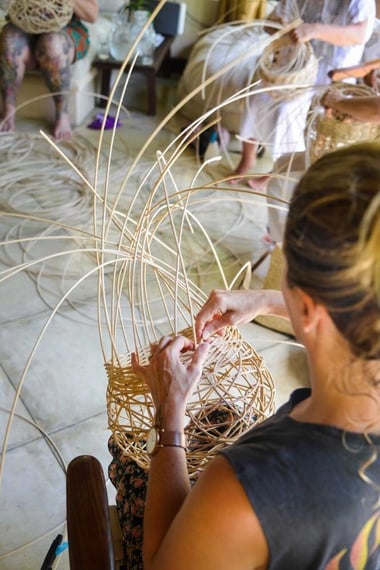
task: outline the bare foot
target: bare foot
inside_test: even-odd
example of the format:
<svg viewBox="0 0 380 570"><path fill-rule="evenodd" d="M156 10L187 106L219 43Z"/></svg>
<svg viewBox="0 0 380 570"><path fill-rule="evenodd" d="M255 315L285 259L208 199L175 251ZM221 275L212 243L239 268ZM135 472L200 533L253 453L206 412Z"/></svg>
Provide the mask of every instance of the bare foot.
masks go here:
<svg viewBox="0 0 380 570"><path fill-rule="evenodd" d="M58 140L70 140L72 136L72 131L69 116L67 113L62 113L57 119L54 127L53 134L54 138Z"/></svg>
<svg viewBox="0 0 380 570"><path fill-rule="evenodd" d="M227 179L227 182L232 185L236 185L239 184L243 185L247 185L251 188L258 191L265 191L270 177L269 175L256 176L252 177L254 175L250 175L245 174L240 176L241 177Z"/></svg>
<svg viewBox="0 0 380 570"><path fill-rule="evenodd" d="M242 173L242 174L239 173L235 171L231 174L231 179L230 177L227 181L228 184L233 185L242 184L244 185L246 181L246 175ZM235 177L233 177L237 175L239 176Z"/></svg>
<svg viewBox="0 0 380 570"><path fill-rule="evenodd" d="M15 107L13 106L8 106L10 105L4 107L4 111L3 113L0 117L0 132L11 132L15 130Z"/></svg>
<svg viewBox="0 0 380 570"><path fill-rule="evenodd" d="M255 162L249 161L245 161L242 159L239 163L235 170L231 173L231 177L228 181L229 184L234 185L241 183L245 183L248 172L253 168Z"/></svg>
<svg viewBox="0 0 380 570"><path fill-rule="evenodd" d="M249 187L255 190L261 191L265 191L267 187L268 181L270 180L270 176L269 175L266 175L262 176L257 176L253 178L246 179L246 181Z"/></svg>
<svg viewBox="0 0 380 570"><path fill-rule="evenodd" d="M254 167L256 163L256 153L258 145L257 141L251 140L253 141L243 141L242 148L242 153L240 161L231 176L231 178L229 181L230 184L236 184L242 181L242 178L233 178L233 175L241 176L246 174L250 172Z"/></svg>

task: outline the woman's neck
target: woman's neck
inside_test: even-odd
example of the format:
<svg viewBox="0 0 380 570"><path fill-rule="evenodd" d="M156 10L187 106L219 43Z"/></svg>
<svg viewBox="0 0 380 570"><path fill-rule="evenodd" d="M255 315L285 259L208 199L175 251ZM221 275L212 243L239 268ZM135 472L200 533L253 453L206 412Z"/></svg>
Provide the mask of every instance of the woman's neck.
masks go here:
<svg viewBox="0 0 380 570"><path fill-rule="evenodd" d="M380 361L364 361L350 358L346 360L346 364L333 364L325 360L316 366L311 366L312 378L312 392L311 397L305 400L295 407L290 416L299 421L332 425L348 431L364 433L363 432L380 434Z"/></svg>

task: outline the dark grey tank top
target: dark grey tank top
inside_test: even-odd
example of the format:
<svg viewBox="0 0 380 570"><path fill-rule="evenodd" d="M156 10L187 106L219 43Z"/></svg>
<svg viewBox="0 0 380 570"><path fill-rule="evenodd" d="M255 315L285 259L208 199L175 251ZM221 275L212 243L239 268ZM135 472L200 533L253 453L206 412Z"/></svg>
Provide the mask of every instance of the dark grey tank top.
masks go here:
<svg viewBox="0 0 380 570"><path fill-rule="evenodd" d="M236 443L222 452L231 464L248 497L265 533L270 553L269 570L357 570L380 570L380 509L378 501L380 493L380 436L371 435L369 439L360 434L345 432L334 427L299 422L289 417L289 413L296 404L310 396L310 389L299 389L294 392L289 401L271 418L253 428ZM365 471L366 481L359 474L360 469L372 456L375 460Z"/></svg>

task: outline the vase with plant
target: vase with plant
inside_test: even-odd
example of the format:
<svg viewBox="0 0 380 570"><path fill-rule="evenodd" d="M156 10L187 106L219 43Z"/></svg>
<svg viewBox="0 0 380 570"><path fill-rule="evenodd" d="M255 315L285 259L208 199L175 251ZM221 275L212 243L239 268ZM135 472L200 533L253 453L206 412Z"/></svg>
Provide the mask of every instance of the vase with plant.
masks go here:
<svg viewBox="0 0 380 570"><path fill-rule="evenodd" d="M148 18L151 11L151 7L148 0L130 0L124 4L119 8L118 13L123 15L124 17L126 14L129 21L133 21L137 12L137 14L139 19L139 14L144 14L144 18L149 19ZM140 18L143 18L141 15Z"/></svg>
<svg viewBox="0 0 380 570"><path fill-rule="evenodd" d="M113 24L113 31L110 43L110 52L113 58L119 60L124 60L130 53L131 47L141 32L142 28L146 25L150 15L149 6L146 0L132 0L121 7L114 19ZM138 55L141 63L147 65L152 63L154 50L156 46L156 36L152 23L145 30L139 41L137 48Z"/></svg>

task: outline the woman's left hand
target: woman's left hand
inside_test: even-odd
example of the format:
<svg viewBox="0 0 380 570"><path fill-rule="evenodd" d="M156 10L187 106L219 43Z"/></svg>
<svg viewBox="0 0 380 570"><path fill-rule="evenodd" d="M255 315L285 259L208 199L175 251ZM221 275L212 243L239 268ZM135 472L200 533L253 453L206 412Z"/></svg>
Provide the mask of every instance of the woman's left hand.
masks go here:
<svg viewBox="0 0 380 570"><path fill-rule="evenodd" d="M302 23L289 33L293 40L297 43L304 43L313 39L317 38L317 24L309 23Z"/></svg>
<svg viewBox="0 0 380 570"><path fill-rule="evenodd" d="M202 368L207 356L209 348L209 343L203 342L195 349L192 341L183 336L165 336L158 343L152 346L152 353L149 364L145 366L140 365L136 354L132 353L132 365L136 374L145 381L151 392L156 411L160 417L161 427L172 430L181 428L178 424L184 421L184 414L187 402L201 376ZM188 364L184 364L181 360L180 355L190 350L194 351Z"/></svg>

